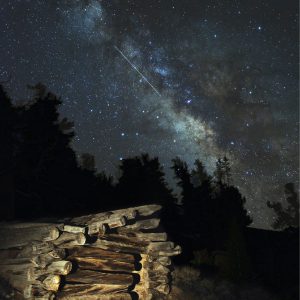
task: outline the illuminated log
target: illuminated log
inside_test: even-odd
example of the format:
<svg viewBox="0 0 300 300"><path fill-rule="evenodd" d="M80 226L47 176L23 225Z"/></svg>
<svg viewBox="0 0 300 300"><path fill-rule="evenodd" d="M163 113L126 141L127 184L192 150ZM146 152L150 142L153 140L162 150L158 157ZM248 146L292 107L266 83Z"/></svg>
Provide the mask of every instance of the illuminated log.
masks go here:
<svg viewBox="0 0 300 300"><path fill-rule="evenodd" d="M160 223L160 219L156 218L151 218L153 219L148 219L136 221L135 223L122 228L118 228L118 230L117 230L119 233L131 231L135 231L136 232L141 230L145 230L154 229L158 227Z"/></svg>
<svg viewBox="0 0 300 300"><path fill-rule="evenodd" d="M65 277L65 281L68 283L82 283L89 284L98 283L112 285L117 285L122 286L125 288L130 286L133 282L133 275L129 274L119 273L107 273L99 272L88 270L83 270L79 269L74 273L70 274Z"/></svg>
<svg viewBox="0 0 300 300"><path fill-rule="evenodd" d="M5 249L24 246L28 244L32 241L53 241L59 237L59 229L54 226L49 226L38 227L40 226L19 228L11 227L0 227L0 249Z"/></svg>
<svg viewBox="0 0 300 300"><path fill-rule="evenodd" d="M133 263L122 261L107 260L93 257L70 257L72 258L67 258L69 259L73 262L75 262L77 266L81 269L92 270L106 271L121 272L125 272L130 273L134 271L135 271L135 264Z"/></svg>
<svg viewBox="0 0 300 300"><path fill-rule="evenodd" d="M115 251L106 250L94 247L84 246L82 247L76 247L68 250L70 255L69 255L68 259L72 260L72 257L92 257L107 260L121 261L130 263L134 263L135 262L135 258L133 254L129 254L114 252Z"/></svg>
<svg viewBox="0 0 300 300"><path fill-rule="evenodd" d="M127 291L127 287L125 287L122 285L111 285L98 283L96 284L65 284L62 289L57 298L60 299L89 299L86 297L93 296L98 296L98 299L104 299L100 296L103 295L111 294L111 299L115 299L112 296L115 294L121 293L125 293Z"/></svg>
<svg viewBox="0 0 300 300"><path fill-rule="evenodd" d="M72 263L69 261L63 260L65 261L57 261L53 262L48 266L47 267L47 273L54 274L62 275L66 275L69 274L72 268Z"/></svg>
<svg viewBox="0 0 300 300"><path fill-rule="evenodd" d="M70 248L79 245L84 245L86 241L85 235L82 233L77 233L63 232L58 239L57 239L52 243L58 247L65 248Z"/></svg>
<svg viewBox="0 0 300 300"><path fill-rule="evenodd" d="M98 240L92 245L94 246L103 249L105 249L118 252L124 252L137 254L144 253L148 250L147 249L148 243L144 241L136 240L122 236L118 235L105 235L107 236L102 236L98 238Z"/></svg>

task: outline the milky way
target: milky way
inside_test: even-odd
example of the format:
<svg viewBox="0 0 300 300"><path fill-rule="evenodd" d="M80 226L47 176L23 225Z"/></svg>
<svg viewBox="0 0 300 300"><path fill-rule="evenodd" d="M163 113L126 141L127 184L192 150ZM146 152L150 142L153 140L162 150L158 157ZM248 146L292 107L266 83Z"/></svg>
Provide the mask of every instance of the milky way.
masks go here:
<svg viewBox="0 0 300 300"><path fill-rule="evenodd" d="M247 207L254 219L254 226L268 227L272 221L272 213L266 206L266 200L282 200L284 183L298 181L298 5L297 1L284 2L280 1L123 1L119 0L105 1L88 0L72 1L5 1L0 7L1 33L0 80L11 79L6 88L12 97L24 99L30 97L25 85L43 82L52 91L61 96L63 101L61 113L74 121L76 134L73 146L78 153L88 152L95 155L98 169L116 175L120 159L145 152L159 156L172 186L171 159L178 156L185 160L192 168L195 158L200 158L205 164L209 172L213 172L216 159L225 155L232 161L233 180L247 198ZM116 46L140 72L142 76L116 50Z"/></svg>

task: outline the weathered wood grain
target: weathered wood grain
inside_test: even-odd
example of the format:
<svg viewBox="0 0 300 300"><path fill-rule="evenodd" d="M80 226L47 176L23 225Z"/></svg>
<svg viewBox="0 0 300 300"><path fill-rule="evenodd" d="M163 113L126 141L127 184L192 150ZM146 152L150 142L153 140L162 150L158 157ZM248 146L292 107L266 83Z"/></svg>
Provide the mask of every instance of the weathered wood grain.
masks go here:
<svg viewBox="0 0 300 300"><path fill-rule="evenodd" d="M52 225L48 226L40 227L38 226L34 227L16 228L5 227L7 228L0 227L0 249L5 249L17 247L21 247L26 245L32 241L53 241L59 237L59 229Z"/></svg>
<svg viewBox="0 0 300 300"><path fill-rule="evenodd" d="M127 292L127 288L126 287L125 289L123 285L114 285L102 284L99 283L95 284L65 284L59 294L58 299L75 299L71 297L82 297L81 299L86 299L87 296L96 295L99 297L103 294L115 294Z"/></svg>
<svg viewBox="0 0 300 300"><path fill-rule="evenodd" d="M92 257L71 257L73 258L69 258L72 262L76 262L79 268L83 269L92 270L96 270L120 272L126 272L130 273L134 271L135 269L135 264L133 263L123 261L119 261L109 260Z"/></svg>
<svg viewBox="0 0 300 300"><path fill-rule="evenodd" d="M131 274L117 273L106 273L88 270L83 270L79 269L74 273L70 274L65 277L65 281L68 283L82 283L89 284L98 283L103 284L124 286L124 288L126 288L130 286L133 282L133 275Z"/></svg>
<svg viewBox="0 0 300 300"><path fill-rule="evenodd" d="M74 247L75 246L80 245L84 245L86 241L86 238L84 234L80 232L81 233L77 233L63 232L57 239L53 241L53 244L59 247L66 248Z"/></svg>
<svg viewBox="0 0 300 300"><path fill-rule="evenodd" d="M91 257L98 258L106 260L111 260L123 262L134 263L136 259L135 258L133 254L129 254L114 252L115 251L106 250L94 247L86 246L82 246L84 247L76 247L69 249L69 258L71 261L72 257Z"/></svg>

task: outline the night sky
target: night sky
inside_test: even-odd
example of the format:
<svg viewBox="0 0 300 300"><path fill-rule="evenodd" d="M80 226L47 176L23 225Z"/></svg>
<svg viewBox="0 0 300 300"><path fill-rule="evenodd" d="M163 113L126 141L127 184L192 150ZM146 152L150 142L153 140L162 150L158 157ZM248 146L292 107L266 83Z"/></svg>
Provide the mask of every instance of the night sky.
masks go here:
<svg viewBox="0 0 300 300"><path fill-rule="evenodd" d="M87 152L95 155L98 169L117 176L117 167L121 159L146 152L159 157L172 187L171 159L178 155L192 167L195 158L200 158L205 164L209 172L213 172L216 159L225 155L231 159L234 184L238 186L247 199L247 208L254 219L254 227L268 227L272 221L272 212L266 205L266 201L284 199L283 187L286 182L298 182L298 112L298 1L261 0L237 1L176 1L158 0L154 1L96 0L36 0L2 1L0 11L0 82L10 78L10 82L4 85L12 98L27 99L30 94L25 85L41 82L63 99L61 114L75 122L75 132L74 149L79 153Z"/></svg>

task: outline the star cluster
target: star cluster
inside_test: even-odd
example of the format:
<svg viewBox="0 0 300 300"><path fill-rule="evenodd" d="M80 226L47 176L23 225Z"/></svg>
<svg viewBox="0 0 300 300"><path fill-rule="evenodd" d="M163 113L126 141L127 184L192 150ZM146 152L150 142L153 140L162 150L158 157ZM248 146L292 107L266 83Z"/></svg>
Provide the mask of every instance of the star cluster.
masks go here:
<svg viewBox="0 0 300 300"><path fill-rule="evenodd" d="M98 169L115 175L119 161L126 157L146 152L159 156L171 183L170 160L178 155L192 166L194 158L200 158L211 173L217 157L228 156L232 162L233 181L247 198L247 207L254 219L254 226L268 227L272 221L271 211L266 207L266 201L283 199L283 187L286 182L298 182L298 41L298 3L294 1L183 1L179 0L155 1L88 0L32 1L8 0L0 7L1 49L0 80L12 79L6 86L12 97L25 98L29 96L26 85L42 82L61 97L64 102L60 112L74 121L76 134L74 146L78 153L89 152L96 156ZM120 49L132 64L128 63L116 49Z"/></svg>

